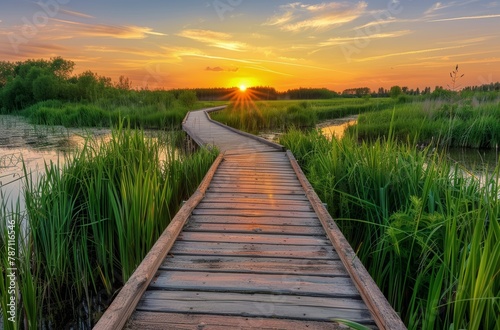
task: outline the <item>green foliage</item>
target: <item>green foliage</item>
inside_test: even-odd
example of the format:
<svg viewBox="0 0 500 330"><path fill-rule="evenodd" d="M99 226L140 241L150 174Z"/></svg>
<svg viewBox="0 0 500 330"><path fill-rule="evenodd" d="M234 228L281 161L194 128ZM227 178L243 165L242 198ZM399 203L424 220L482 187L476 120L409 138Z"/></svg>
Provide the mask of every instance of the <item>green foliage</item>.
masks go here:
<svg viewBox="0 0 500 330"><path fill-rule="evenodd" d="M393 100L383 99L362 99L352 98L348 99L340 98L329 100L299 101L259 101L255 102L251 101L246 103L240 102L234 102L224 110L216 113L212 114L212 118L230 126L250 132L257 132L264 129L279 130L285 130L293 127L298 128L310 128L317 124L318 120L332 119L344 117L349 115L362 113L368 111L375 111L386 108L393 104Z"/></svg>
<svg viewBox="0 0 500 330"><path fill-rule="evenodd" d="M392 134L400 141L413 141L421 145L431 144L448 147L495 148L500 142L500 103L496 102L463 99L459 104L443 100L416 102L409 104L396 105L394 118L391 122L392 110L365 113L359 116L357 126L347 130L351 132L357 132L359 138L366 141L374 141L389 134L390 124L394 125Z"/></svg>
<svg viewBox="0 0 500 330"><path fill-rule="evenodd" d="M117 288L126 281L176 213L182 201L188 198L196 188L217 155L217 151L202 150L192 155L183 155L173 148L173 144L184 137L181 132L148 137L141 131L134 131L122 126L113 131L110 140L103 143L89 139L83 148L63 165L46 164L44 176L37 181L27 172L25 176L25 196L28 222L24 224L25 231L17 229L19 252L17 263L20 275L16 279L19 306L17 311L18 321L14 328L42 328L50 324L54 328L62 328L75 319L82 301L91 316L95 307L91 302L106 291L105 296L110 297ZM15 217L19 228L22 219L19 210L12 212L7 205L0 205L0 227L1 231L0 248L0 267L6 268L5 228L6 218ZM0 282L1 305L8 299L4 278ZM7 329L10 324L4 312L4 323Z"/></svg>
<svg viewBox="0 0 500 330"><path fill-rule="evenodd" d="M356 135L339 140L328 140L316 131L308 134L292 131L282 136L280 143L291 149L305 171L309 180L348 240L382 291L410 329L496 329L500 323L500 273L498 269L500 262L500 201L500 165L482 182L465 175L462 169L447 162L445 157L428 149L420 150L409 144L396 142L397 134L387 133L387 139L358 144ZM397 109L394 113L395 121L398 113Z"/></svg>
<svg viewBox="0 0 500 330"><path fill-rule="evenodd" d="M392 86L389 93L392 98L397 98L401 95L403 94L402 88L399 86Z"/></svg>
<svg viewBox="0 0 500 330"><path fill-rule="evenodd" d="M182 105L188 108L188 109L192 109L198 100L195 92L193 91L187 90L182 92L181 92L178 97L178 99Z"/></svg>

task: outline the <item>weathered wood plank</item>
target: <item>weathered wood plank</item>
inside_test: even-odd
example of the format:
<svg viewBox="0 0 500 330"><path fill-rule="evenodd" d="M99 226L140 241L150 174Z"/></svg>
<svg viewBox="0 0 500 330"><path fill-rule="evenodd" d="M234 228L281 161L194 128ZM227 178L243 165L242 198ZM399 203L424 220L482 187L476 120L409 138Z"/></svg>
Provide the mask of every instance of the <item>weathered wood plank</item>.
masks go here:
<svg viewBox="0 0 500 330"><path fill-rule="evenodd" d="M329 321L333 318L347 319L356 322L367 324L374 323L368 311L361 301L352 299L328 299L317 297L298 297L283 295L254 295L231 293L192 292L148 291L138 305L138 311L179 312L243 316L263 316L275 318L283 318L303 320Z"/></svg>
<svg viewBox="0 0 500 330"><path fill-rule="evenodd" d="M285 258L306 259L339 259L338 254L330 246L300 245L264 244L238 243L212 242L177 241L170 252L174 257L178 255L224 256L236 256L259 257Z"/></svg>
<svg viewBox="0 0 500 330"><path fill-rule="evenodd" d="M254 233L267 235L271 234L294 235L313 235L317 236L324 235L324 229L320 226L309 227L307 226L296 226L274 225L264 225L242 224L231 224L209 223L196 223L190 222L183 228L187 232L212 232L235 233L243 233L250 234Z"/></svg>
<svg viewBox="0 0 500 330"><path fill-rule="evenodd" d="M218 188L223 189L232 189L237 192L237 191L249 189L256 189L260 191L282 191L286 193L291 193L302 192L302 187L297 184L280 184L276 185L272 184L252 183L217 183L215 182L210 185L210 189L214 189Z"/></svg>
<svg viewBox="0 0 500 330"><path fill-rule="evenodd" d="M205 199L217 199L238 198L261 199L267 199L279 201L280 200L308 201L307 197L306 197L305 193L291 195L287 194L274 194L270 197L269 194L249 193L222 192L217 193L217 192L210 191L208 190L205 195Z"/></svg>
<svg viewBox="0 0 500 330"><path fill-rule="evenodd" d="M339 329L346 330L345 326L340 326L335 322L303 321L256 317L246 317L222 315L192 314L147 312L137 311L131 318L127 324L125 329L130 330L163 330L167 329L190 330L196 329L203 330L282 330L299 329L322 330L335 330Z"/></svg>
<svg viewBox="0 0 500 330"><path fill-rule="evenodd" d="M344 298L361 299L359 294L349 277L327 277L304 275L299 276L295 275L287 275L259 274L259 277L252 274L238 273L171 271L158 271L156 276L151 282L149 287L153 290L188 290L233 292L244 293L294 294L304 296L320 296L336 298Z"/></svg>
<svg viewBox="0 0 500 330"><path fill-rule="evenodd" d="M316 213L309 211L295 211L273 210L265 210L245 209L247 210L239 209L208 209L203 208L199 209L195 209L193 212L194 215L224 215L245 216L249 216L253 217L258 216L276 217L293 218L305 218L316 217Z"/></svg>
<svg viewBox="0 0 500 330"><path fill-rule="evenodd" d="M218 202L207 202L203 201L198 204L197 209L222 209L229 210L227 209L265 210L273 210L277 211L281 210L285 207L278 203L257 203L259 204L249 202L239 203L229 203L222 200ZM314 210L310 205L305 204L288 204L286 207L286 211L299 211L310 212Z"/></svg>
<svg viewBox="0 0 500 330"><path fill-rule="evenodd" d="M296 180L287 179L283 180L275 179L261 179L257 177L220 177L213 180L212 183L215 185L223 184L240 185L249 185L261 187L270 186L285 186L300 187L300 183Z"/></svg>
<svg viewBox="0 0 500 330"><path fill-rule="evenodd" d="M304 200L284 199L279 199L274 196L270 198L251 198L243 196L239 197L226 197L222 196L218 198L214 198L205 196L203 200L204 203L216 203L220 202L229 203L244 203L270 205L280 205L284 208L287 208L288 206L292 206L311 207L310 203Z"/></svg>
<svg viewBox="0 0 500 330"><path fill-rule="evenodd" d="M293 178L295 174L292 169L282 170L275 170L263 168L239 168L236 167L232 168L225 168L221 173L241 176L242 175L260 175L269 176L284 177L288 177Z"/></svg>
<svg viewBox="0 0 500 330"><path fill-rule="evenodd" d="M190 217L189 223L202 223L225 224L235 224L258 225L275 225L310 227L315 227L319 226L319 219L315 218L288 218L266 217L252 217L236 216L204 215L194 215Z"/></svg>
<svg viewBox="0 0 500 330"><path fill-rule="evenodd" d="M178 237L178 241L209 242L243 243L258 244L272 244L295 245L307 245L326 246L330 246L328 239L323 236L313 236L279 235L264 235L248 234L226 233L208 233L186 232L181 232Z"/></svg>
<svg viewBox="0 0 500 330"><path fill-rule="evenodd" d="M183 255L179 255L169 258L165 258L159 270L175 270L179 271L184 270L207 271L228 272L280 274L287 275L292 274L322 276L348 276L345 268L339 259L333 260L328 260L314 259L310 260L304 259L278 258L248 257L201 256Z"/></svg>
<svg viewBox="0 0 500 330"><path fill-rule="evenodd" d="M257 188L249 188L241 189L243 188L236 189L229 187L217 188L219 187L210 187L208 191L215 193L228 193L251 194L264 194L271 195L269 194L276 195L274 194L283 195L303 195L303 190L299 188L295 189L281 189L275 188L277 189Z"/></svg>

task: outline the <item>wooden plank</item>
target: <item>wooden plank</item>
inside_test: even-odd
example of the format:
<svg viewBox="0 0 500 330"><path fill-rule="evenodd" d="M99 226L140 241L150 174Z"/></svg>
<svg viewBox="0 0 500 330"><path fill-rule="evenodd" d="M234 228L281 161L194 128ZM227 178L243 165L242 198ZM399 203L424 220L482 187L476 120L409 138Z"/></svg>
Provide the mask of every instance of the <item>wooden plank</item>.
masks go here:
<svg viewBox="0 0 500 330"><path fill-rule="evenodd" d="M209 203L216 203L222 201L229 203L242 203L259 204L268 205L266 204L274 205L278 204L285 208L289 206L294 206L311 207L309 202L305 200L298 200L280 199L275 197L271 198L259 198L237 197L226 197L222 196L218 198L208 197L206 195L202 202Z"/></svg>
<svg viewBox="0 0 500 330"><path fill-rule="evenodd" d="M259 294L253 295L233 293L191 292L164 291L148 291L138 305L138 311L177 312L196 313L255 317L260 316L301 320L329 321L333 318L346 319L363 324L372 324L373 322L367 309L361 301L352 299L332 299L317 297L301 297L282 295L267 295Z"/></svg>
<svg viewBox="0 0 500 330"><path fill-rule="evenodd" d="M263 244L212 242L203 242L177 241L172 248L169 257L181 255L219 256L236 256L259 257L285 258L304 259L339 259L338 254L331 246L299 245Z"/></svg>
<svg viewBox="0 0 500 330"><path fill-rule="evenodd" d="M213 179L212 183L216 185L219 184L245 185L264 186L287 186L300 187L299 181L294 179L275 179L271 178L267 179L263 179L256 176L255 177L248 176L244 177L218 177Z"/></svg>
<svg viewBox="0 0 500 330"><path fill-rule="evenodd" d="M284 208L288 211L301 211L308 212L313 211L313 207L309 205L299 204L289 204L285 207L278 203L252 203L248 202L244 203L230 203L222 201L220 202L207 202L203 201L198 204L197 209L226 209L224 210L233 209L243 209L250 210L248 209L263 210L274 210L278 211Z"/></svg>
<svg viewBox="0 0 500 330"><path fill-rule="evenodd" d="M265 194L270 195L268 194L276 195L274 194L283 195L304 195L304 191L298 188L296 189L267 189L253 188L249 188L241 189L243 188L236 189L229 187L217 188L219 187L210 187L208 191L215 193L228 193L251 194Z"/></svg>
<svg viewBox="0 0 500 330"><path fill-rule="evenodd" d="M263 164L259 162L254 162L248 161L244 164L232 163L226 163L219 169L222 171L234 170L247 171L270 172L268 173L291 173L294 171L288 163L285 165L281 165L277 163L275 165Z"/></svg>
<svg viewBox="0 0 500 330"><path fill-rule="evenodd" d="M149 284L159 266L170 250L192 211L201 200L216 170L222 159L222 155L219 155L211 167L196 191L186 203L181 208L149 252L125 284L111 304L107 309L94 328L95 330L116 329L121 329L134 310L137 303Z"/></svg>
<svg viewBox="0 0 500 330"><path fill-rule="evenodd" d="M226 233L207 233L187 232L183 232L178 235L178 241L209 242L214 242L262 244L302 245L330 246L330 242L323 236L313 236L279 235L264 235L248 234Z"/></svg>
<svg viewBox="0 0 500 330"><path fill-rule="evenodd" d="M223 169L222 173L229 174L243 175L248 174L262 174L268 176L272 175L277 177L282 176L294 177L295 175L292 169L275 170L263 168L257 168L259 167L253 168L239 168L235 167L233 168L227 168Z"/></svg>
<svg viewBox="0 0 500 330"><path fill-rule="evenodd" d="M184 231L189 232L206 232L239 233L243 233L250 234L255 233L267 235L271 234L294 235L315 235L317 236L324 235L324 231L321 226L307 227L309 226L277 225L264 225L242 224L231 224L209 223L196 223L190 222L184 227Z"/></svg>
<svg viewBox="0 0 500 330"><path fill-rule="evenodd" d="M309 211L292 211L270 210L258 210L250 209L246 210L240 209L206 209L203 208L199 209L195 209L192 214L197 215L223 215L246 216L253 217L260 216L273 217L296 218L316 218L316 213Z"/></svg>
<svg viewBox="0 0 500 330"><path fill-rule="evenodd" d="M210 185L211 189L217 188L226 189L232 189L236 191L248 189L257 189L261 191L274 191L297 192L302 192L302 187L297 184L282 185L278 185L255 183L217 183L215 182Z"/></svg>
<svg viewBox="0 0 500 330"><path fill-rule="evenodd" d="M345 330L346 326L340 326L335 322L304 321L257 317L218 315L196 314L166 313L144 312L135 312L127 324L125 329L130 330L163 330L168 329L191 330L195 329L202 330L282 330L299 329L322 330L335 330L340 329Z"/></svg>
<svg viewBox="0 0 500 330"><path fill-rule="evenodd" d="M169 258L165 258L159 270L175 270L179 271L183 270L208 271L227 272L252 273L256 274L260 273L290 275L293 274L323 276L348 276L347 272L339 259L333 260L326 260L318 259L314 260L283 258L247 257L202 256L191 256L180 255Z"/></svg>
<svg viewBox="0 0 500 330"><path fill-rule="evenodd" d="M321 296L335 298L345 298L360 299L360 295L349 277L327 277L304 275L288 275L260 274L256 277L254 274L236 273L210 272L166 271L158 271L156 276L150 283L149 290L183 290L216 291L246 293L292 294L303 296Z"/></svg>
<svg viewBox="0 0 500 330"><path fill-rule="evenodd" d="M330 240L337 251L342 251L339 255L371 313L377 325L381 329L407 329L399 316L392 307L387 300L363 265L342 233L329 214L305 176L291 152L287 150L287 155L303 186L305 191L321 222Z"/></svg>
<svg viewBox="0 0 500 330"><path fill-rule="evenodd" d="M225 224L235 224L258 225L275 225L310 227L315 227L320 226L319 218L288 218L266 217L250 217L236 216L204 215L192 215L189 221L189 224L194 223L202 223Z"/></svg>
<svg viewBox="0 0 500 330"><path fill-rule="evenodd" d="M268 199L279 200L289 200L308 201L307 197L306 197L305 193L292 195L286 194L274 194L271 196L267 195L269 194L249 193L221 192L217 193L209 190L208 189L205 195L205 198L210 199L240 198L259 199L263 199L270 200Z"/></svg>

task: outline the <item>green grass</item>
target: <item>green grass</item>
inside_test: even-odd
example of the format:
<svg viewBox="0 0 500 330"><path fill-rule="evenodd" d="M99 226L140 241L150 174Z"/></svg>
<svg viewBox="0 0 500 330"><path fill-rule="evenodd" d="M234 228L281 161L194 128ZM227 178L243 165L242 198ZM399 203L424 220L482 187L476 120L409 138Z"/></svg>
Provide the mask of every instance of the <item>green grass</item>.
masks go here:
<svg viewBox="0 0 500 330"><path fill-rule="evenodd" d="M358 143L356 137L329 141L317 132L306 134L293 130L282 137L280 143L292 150L304 169L308 178L360 258L388 299L410 329L498 329L500 325L500 209L500 164L481 181L464 175L464 169L446 162L446 157L427 148L420 152L412 143L396 142L396 135L389 134L386 140Z"/></svg>
<svg viewBox="0 0 500 330"><path fill-rule="evenodd" d="M411 140L424 145L432 143L436 145L450 147L491 148L496 148L500 143L500 101L496 100L479 101L475 99L468 99L464 98L454 104L449 101L435 100L429 100L407 104L397 104L394 109L386 109L382 111L365 113L359 116L357 127L349 129L356 132L361 140L374 140L388 135L392 116L394 110L393 133L396 138L401 141Z"/></svg>
<svg viewBox="0 0 500 330"><path fill-rule="evenodd" d="M109 141L100 144L91 140L72 158L67 160L64 165L47 164L44 176L35 183L30 174L26 173L25 186L26 216L2 204L0 213L2 223L13 217L19 225L23 220L27 229L23 238L23 231L17 228L19 254L16 262L20 270L17 284L20 289L18 299L18 326L33 328L50 325L54 328L61 328L74 321L82 310L87 310L86 321L91 324L99 306L92 302L103 296L110 297L118 287L126 281L174 216L183 200L192 194L217 155L217 151L200 150L192 155L184 155L172 147L181 138L181 132L160 135L156 137L146 137L142 131L135 131L121 126L114 130ZM5 252L6 237L2 234L0 259L2 268L7 268ZM7 296L5 282L0 282L0 291L3 305ZM4 314L4 324L8 324L8 315Z"/></svg>
<svg viewBox="0 0 500 330"><path fill-rule="evenodd" d="M124 100L117 100L113 102L106 99L92 103L84 102L66 102L50 100L37 103L23 110L22 114L28 118L32 124L45 125L61 125L67 127L107 127L118 125L122 119L126 119L133 128L154 129L161 129L180 128L182 120L190 110L224 104L221 102L198 102L192 107L185 106L181 102L174 100L167 101L163 100L129 100L128 102Z"/></svg>
<svg viewBox="0 0 500 330"><path fill-rule="evenodd" d="M255 133L261 130L278 130L283 131L293 127L300 128L310 128L315 126L319 120L332 119L344 117L349 115L358 114L368 111L378 111L391 106L394 102L389 99L341 99L302 101L248 101L232 102L226 110L211 114L212 118L230 126L250 132Z"/></svg>

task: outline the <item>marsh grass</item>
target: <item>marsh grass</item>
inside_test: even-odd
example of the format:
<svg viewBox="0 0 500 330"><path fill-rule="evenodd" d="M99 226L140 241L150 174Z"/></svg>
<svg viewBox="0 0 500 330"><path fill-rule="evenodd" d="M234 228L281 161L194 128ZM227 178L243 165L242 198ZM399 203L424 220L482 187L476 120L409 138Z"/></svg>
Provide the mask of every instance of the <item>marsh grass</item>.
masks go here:
<svg viewBox="0 0 500 330"><path fill-rule="evenodd" d="M464 98L459 102L451 103L450 101L438 100L428 100L406 104L400 104L396 106L392 134L400 141L405 141L409 138L425 145L432 143L436 146L453 147L488 148L495 148L500 142L500 103L497 99L493 101L487 100L479 101L475 98ZM359 116L357 127L347 130L353 132L355 129L360 140L369 140L374 141L381 137L388 137L393 109L387 109L382 111L365 113Z"/></svg>
<svg viewBox="0 0 500 330"><path fill-rule="evenodd" d="M244 103L233 102L225 110L210 114L212 118L225 124L248 132L256 133L261 130L276 130L285 131L291 128L309 128L313 127L321 120L340 118L355 114L359 114L368 111L376 111L381 110L393 105L393 101L389 99L333 99L331 100L291 101L251 101Z"/></svg>
<svg viewBox="0 0 500 330"><path fill-rule="evenodd" d="M51 163L46 165L44 175L36 181L25 168L25 185L26 215L3 205L0 212L2 220L14 216L17 224L25 220L25 230L17 230L19 253L17 260L19 269L18 283L18 326L62 328L83 316L85 328L90 328L101 310L106 307L101 302L112 296L117 289L127 280L176 213L182 201L194 191L218 153L202 149L192 155L185 155L175 150L173 144L181 139L182 132L164 134L156 138L146 137L144 133L120 125L106 143L98 143L89 139L80 151L62 165ZM4 253L5 237L3 235L1 262L2 268L7 266ZM0 285L3 305L7 296L4 285ZM4 313L4 325L8 323Z"/></svg>
<svg viewBox="0 0 500 330"><path fill-rule="evenodd" d="M397 134L371 142L358 143L355 137L329 141L318 132L306 134L296 131L283 135L279 142L291 150L304 168L309 180L368 270L409 329L498 329L500 325L500 209L499 195L500 164L482 182L466 175L463 169L448 162L445 156L428 148L419 151L412 142L396 142Z"/></svg>

